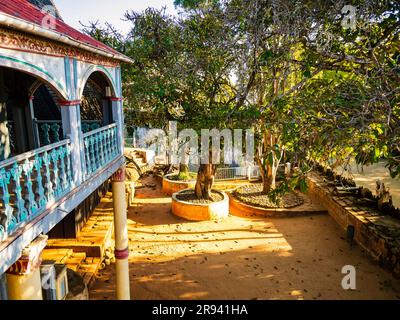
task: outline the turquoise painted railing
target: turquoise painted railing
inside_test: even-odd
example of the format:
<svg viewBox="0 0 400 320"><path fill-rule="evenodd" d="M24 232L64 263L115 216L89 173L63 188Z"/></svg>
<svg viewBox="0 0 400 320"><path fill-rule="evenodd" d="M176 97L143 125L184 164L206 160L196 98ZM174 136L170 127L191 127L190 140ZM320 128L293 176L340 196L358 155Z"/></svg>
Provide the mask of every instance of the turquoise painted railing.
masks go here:
<svg viewBox="0 0 400 320"><path fill-rule="evenodd" d="M82 121L81 128L82 126L82 131L83 133L87 133L91 131L99 129L101 126L101 121L93 120L89 120L91 121Z"/></svg>
<svg viewBox="0 0 400 320"><path fill-rule="evenodd" d="M37 126L37 130L39 135L40 146L44 146L61 141L63 138L62 120L36 120L35 122ZM81 126L83 134L91 131L95 130L101 127L101 121L95 120L88 120L86 121L82 121Z"/></svg>
<svg viewBox="0 0 400 320"><path fill-rule="evenodd" d="M10 235L23 225L45 210L47 205L57 201L72 189L73 185L70 150L70 140L66 140L43 147L0 162L0 241L4 240Z"/></svg>
<svg viewBox="0 0 400 320"><path fill-rule="evenodd" d="M36 120L37 130L38 130L40 146L46 146L52 143L56 143L62 140L63 136L62 121L56 120Z"/></svg>
<svg viewBox="0 0 400 320"><path fill-rule="evenodd" d="M103 167L109 163L113 160L119 155L120 151L120 147L118 142L117 129L117 124L112 124L84 134L83 138L84 142L85 166L85 171L86 177L89 177L99 169Z"/></svg>

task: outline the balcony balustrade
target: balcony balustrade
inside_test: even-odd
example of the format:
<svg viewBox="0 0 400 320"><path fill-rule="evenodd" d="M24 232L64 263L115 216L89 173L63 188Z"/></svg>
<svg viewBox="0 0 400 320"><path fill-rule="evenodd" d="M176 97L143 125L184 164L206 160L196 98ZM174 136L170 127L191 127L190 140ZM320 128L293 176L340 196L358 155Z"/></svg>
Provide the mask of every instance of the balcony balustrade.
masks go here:
<svg viewBox="0 0 400 320"><path fill-rule="evenodd" d="M84 145L85 171L86 179L92 175L99 169L103 167L109 163L117 157L120 152L120 147L118 142L117 127L116 123L111 125L104 127L88 132L83 135Z"/></svg>
<svg viewBox="0 0 400 320"><path fill-rule="evenodd" d="M46 210L50 206L65 196L74 189L74 172L79 168L74 168L72 158L72 145L69 139L57 141L61 137L57 135L61 130L61 124L54 122L43 123L39 127L43 129L49 137L45 142L56 142L32 151L8 159L0 162L0 242L5 240L12 234ZM87 123L84 130L89 131L83 134L83 149L80 154L83 171L82 183L92 178L100 169L105 167L122 154L118 136L118 126L114 124L92 130L100 124L92 121Z"/></svg>
<svg viewBox="0 0 400 320"><path fill-rule="evenodd" d="M34 122L36 126L39 138L40 147L61 141L63 139L63 135L62 120L35 120ZM97 129L101 127L101 121L97 120L88 120L86 121L82 121L81 125L83 134Z"/></svg>
<svg viewBox="0 0 400 320"><path fill-rule="evenodd" d="M70 141L67 139L17 156L0 162L0 240L4 240L25 223L29 221L46 209L47 205L56 201L72 189L70 145Z"/></svg>

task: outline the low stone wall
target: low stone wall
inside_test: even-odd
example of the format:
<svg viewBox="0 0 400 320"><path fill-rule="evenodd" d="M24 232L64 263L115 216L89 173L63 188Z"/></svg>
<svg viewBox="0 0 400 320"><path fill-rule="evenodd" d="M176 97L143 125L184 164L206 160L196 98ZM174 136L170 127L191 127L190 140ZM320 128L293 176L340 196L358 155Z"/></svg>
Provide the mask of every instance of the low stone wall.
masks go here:
<svg viewBox="0 0 400 320"><path fill-rule="evenodd" d="M135 152L141 157L143 157L144 162L150 164L154 164L155 157L155 153L153 150L134 148L130 148L126 147L125 150L125 151L129 153L131 152Z"/></svg>
<svg viewBox="0 0 400 320"><path fill-rule="evenodd" d="M309 177L309 196L319 202L325 207L336 222L346 231L350 225L355 229L354 240L373 260L377 261L380 265L393 273L398 278L400 278L400 221L389 216L382 215L376 210L357 204L356 198L351 196L341 197L333 194L333 187L331 187L325 182L323 177L316 173L312 173Z"/></svg>
<svg viewBox="0 0 400 320"><path fill-rule="evenodd" d="M162 183L162 191L166 194L171 196L175 193L185 189L195 189L196 180L190 181L183 181L169 180L168 177L177 174L170 174L163 177L157 176L157 181ZM226 180L228 181L220 181L213 183L213 189L215 190L228 192L234 190L239 187L247 184L252 183L246 180L230 180L232 181Z"/></svg>

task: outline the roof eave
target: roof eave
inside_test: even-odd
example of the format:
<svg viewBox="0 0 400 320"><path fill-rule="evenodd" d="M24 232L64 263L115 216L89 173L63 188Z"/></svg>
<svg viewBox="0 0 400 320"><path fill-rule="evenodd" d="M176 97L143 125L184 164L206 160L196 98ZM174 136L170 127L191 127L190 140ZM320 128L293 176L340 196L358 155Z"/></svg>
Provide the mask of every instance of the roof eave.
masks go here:
<svg viewBox="0 0 400 320"><path fill-rule="evenodd" d="M10 15L0 12L0 26L3 26L15 29L19 31L29 33L46 38L56 41L97 54L106 57L127 63L133 63L133 60L126 56L122 54L114 54L80 41L74 39L69 36L50 29L44 28L38 25Z"/></svg>

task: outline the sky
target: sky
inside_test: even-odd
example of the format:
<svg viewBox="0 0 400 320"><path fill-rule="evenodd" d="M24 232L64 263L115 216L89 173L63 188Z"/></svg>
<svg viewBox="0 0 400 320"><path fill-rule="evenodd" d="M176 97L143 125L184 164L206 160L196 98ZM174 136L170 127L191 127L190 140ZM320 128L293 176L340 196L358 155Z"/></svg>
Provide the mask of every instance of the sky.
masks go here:
<svg viewBox="0 0 400 320"><path fill-rule="evenodd" d="M176 12L173 4L173 0L55 0L56 6L57 6L64 21L73 27L78 29L82 28L80 21L84 24L88 24L88 22L94 22L98 20L102 23L109 22L122 32L125 33L129 32L130 28L130 23L121 20L125 12L129 10L142 11L148 7L161 8L166 5L168 13L175 14Z"/></svg>

